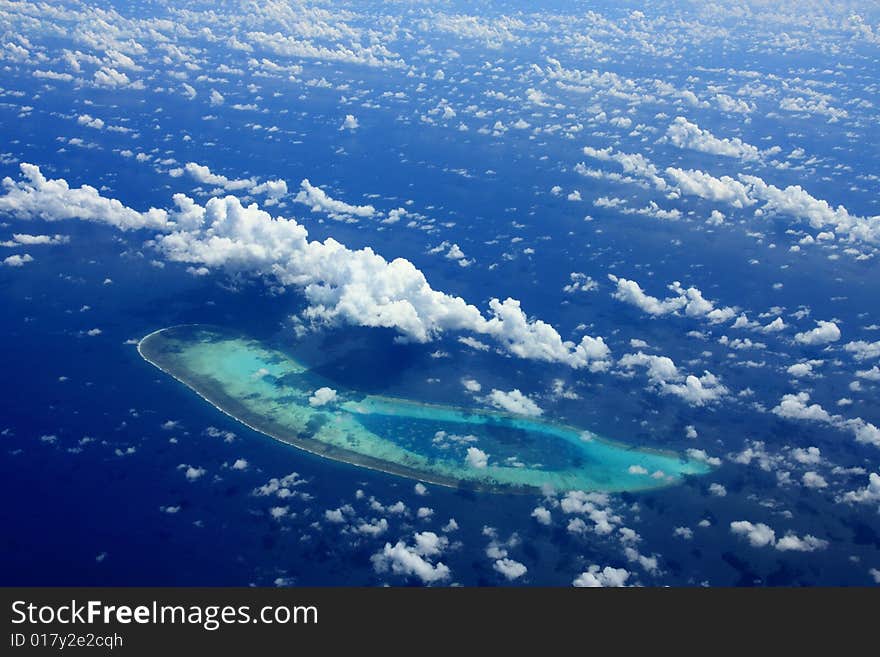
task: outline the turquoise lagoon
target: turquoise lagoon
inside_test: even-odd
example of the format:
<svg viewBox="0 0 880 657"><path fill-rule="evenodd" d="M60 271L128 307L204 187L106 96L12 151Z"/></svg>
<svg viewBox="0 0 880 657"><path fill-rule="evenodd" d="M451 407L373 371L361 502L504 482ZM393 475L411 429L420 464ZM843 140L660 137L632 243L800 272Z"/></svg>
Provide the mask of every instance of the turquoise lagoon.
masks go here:
<svg viewBox="0 0 880 657"><path fill-rule="evenodd" d="M534 492L546 489L620 492L648 489L680 482L684 476L703 474L710 470L705 464L668 453L613 442L588 431L550 421L479 410L366 394L345 388L344 383L323 378L279 348L221 328L202 325L186 325L159 330L143 338L137 348L144 359L186 385L223 412L261 433L321 456L427 482L468 489L495 492ZM316 389L329 386L337 392L335 400L322 406L312 406L309 401ZM468 448L476 448L489 455L485 467L477 467L466 460Z"/></svg>

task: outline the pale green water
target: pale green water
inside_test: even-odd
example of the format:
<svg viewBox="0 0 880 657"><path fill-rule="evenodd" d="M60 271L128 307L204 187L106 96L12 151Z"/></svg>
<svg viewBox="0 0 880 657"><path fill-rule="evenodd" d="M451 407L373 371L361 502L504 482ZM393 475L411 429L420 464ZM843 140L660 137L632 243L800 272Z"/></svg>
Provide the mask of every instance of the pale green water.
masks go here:
<svg viewBox="0 0 880 657"><path fill-rule="evenodd" d="M673 484L686 475L706 473L708 466L672 454L634 448L570 426L498 413L422 403L417 401L365 395L319 377L281 351L251 339L208 326L181 326L154 332L142 340L138 349L144 358L190 387L218 408L255 429L277 439L330 458L434 483L496 491L526 491L549 487L556 490L631 491ZM326 386L337 390L336 401L316 408L308 403L314 390ZM465 462L467 447L476 447L489 455L487 467L475 467ZM633 465L649 474L629 471Z"/></svg>

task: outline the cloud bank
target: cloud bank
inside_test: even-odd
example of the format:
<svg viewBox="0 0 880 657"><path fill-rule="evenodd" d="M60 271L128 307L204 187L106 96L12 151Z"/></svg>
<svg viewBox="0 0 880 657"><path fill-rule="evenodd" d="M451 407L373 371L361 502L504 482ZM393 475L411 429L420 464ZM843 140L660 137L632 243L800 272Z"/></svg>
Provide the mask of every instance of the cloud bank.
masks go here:
<svg viewBox="0 0 880 657"><path fill-rule="evenodd" d="M403 257L388 261L368 247L353 250L331 238L310 242L306 228L293 219L272 216L254 204L245 206L234 196L212 198L203 206L183 194L175 194L173 210L152 208L144 214L123 205L120 201L103 197L89 185L72 190L64 179L47 180L36 165L20 164L24 179L18 182L6 177L3 182L5 193L0 199L0 210L21 219L59 220L75 218L106 223L121 229L150 228L161 232L149 243L171 261L187 263L195 267L256 275L302 290L309 304L302 318L317 323L344 322L367 327L383 327L396 330L404 339L427 343L447 331L472 333L493 338L505 351L520 358L563 364L596 372L610 368L610 350L601 337L583 336L579 342L565 341L551 324L527 316L517 299L490 299L487 316L463 299L431 288L423 272Z"/></svg>

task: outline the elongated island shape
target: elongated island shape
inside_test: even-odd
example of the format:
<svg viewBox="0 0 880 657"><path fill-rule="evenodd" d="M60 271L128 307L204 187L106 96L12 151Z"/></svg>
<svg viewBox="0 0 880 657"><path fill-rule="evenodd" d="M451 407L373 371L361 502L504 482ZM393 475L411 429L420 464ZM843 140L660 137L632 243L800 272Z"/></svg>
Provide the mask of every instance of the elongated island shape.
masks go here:
<svg viewBox="0 0 880 657"><path fill-rule="evenodd" d="M313 372L277 348L221 328L204 325L186 325L157 330L142 339L137 348L144 359L192 389L211 404L256 431L321 456L427 482L489 492L534 492L547 489L620 492L642 490L677 483L685 476L707 473L708 465L673 454L624 445L571 426L490 411L475 410L358 393ZM327 387L322 396L313 393Z"/></svg>

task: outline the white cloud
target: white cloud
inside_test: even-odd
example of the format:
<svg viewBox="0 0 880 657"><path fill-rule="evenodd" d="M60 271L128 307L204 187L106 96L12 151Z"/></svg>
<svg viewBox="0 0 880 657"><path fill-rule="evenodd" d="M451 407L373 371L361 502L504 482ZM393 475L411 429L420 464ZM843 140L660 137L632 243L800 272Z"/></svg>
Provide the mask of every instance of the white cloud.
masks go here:
<svg viewBox="0 0 880 657"><path fill-rule="evenodd" d="M87 114L84 114L77 117L77 123L84 126L100 130L106 125L102 119L93 117Z"/></svg>
<svg viewBox="0 0 880 657"><path fill-rule="evenodd" d="M358 534L375 538L382 535L387 532L389 525L385 517L377 520L375 519L369 522L365 521L358 522L352 529Z"/></svg>
<svg viewBox="0 0 880 657"><path fill-rule="evenodd" d="M3 180L5 194L0 197L0 210L22 219L38 218L49 220L76 218L107 223L125 229L149 227L167 231L151 243L171 260L206 268L224 268L233 272L250 271L302 289L311 304L303 316L313 322L347 321L364 326L394 328L410 339L426 343L444 331L466 331L495 338L510 353L522 358L559 363L596 372L608 369L610 351L601 337L582 336L580 343L564 341L553 327L538 319L528 319L517 299L490 299L488 320L479 310L462 299L432 289L421 271L402 257L389 262L368 247L353 251L329 237L323 242L309 241L306 229L292 219L273 218L254 204L244 207L236 197L212 198L203 207L181 193L173 196L177 208L171 213L153 208L143 214L127 207L117 200L105 198L89 185L72 190L64 180L46 180L35 165L21 164L24 181ZM302 194L327 202L327 196L306 182ZM343 206L339 209L369 213L371 206Z"/></svg>
<svg viewBox="0 0 880 657"><path fill-rule="evenodd" d="M588 570L579 575L571 584L575 587L624 587L630 575L629 571L623 568L615 568L609 567L601 568L596 564L590 566Z"/></svg>
<svg viewBox="0 0 880 657"><path fill-rule="evenodd" d="M809 331L797 333L794 338L797 342L807 345L818 345L825 344L839 340L841 336L840 328L834 322L830 321L819 320L816 327Z"/></svg>
<svg viewBox="0 0 880 657"><path fill-rule="evenodd" d="M743 520L731 522L730 527L732 533L745 537L753 547L763 547L774 544L776 539L775 531L767 525L763 523L754 524L748 521Z"/></svg>
<svg viewBox="0 0 880 657"><path fill-rule="evenodd" d="M458 337L458 342L468 347L477 351L489 351L490 347L486 344L472 337L468 336Z"/></svg>
<svg viewBox="0 0 880 657"><path fill-rule="evenodd" d="M449 539L444 536L440 536L431 531L415 532L414 537L416 551L420 554L427 557L438 556L444 552L449 547Z"/></svg>
<svg viewBox="0 0 880 657"><path fill-rule="evenodd" d="M636 154L616 152L611 148L597 149L587 146L583 150L584 155L602 161L613 161L620 165L624 172L644 179L648 181L660 190L666 189L666 181L661 177L657 167L641 154ZM585 169L581 163L576 168L577 172L584 173Z"/></svg>
<svg viewBox="0 0 880 657"><path fill-rule="evenodd" d="M760 152L755 146L745 143L740 138L726 139L720 139L714 136L710 131L701 129L698 125L689 121L681 116L675 118L666 133L666 138L674 145L680 148L747 160L760 160Z"/></svg>
<svg viewBox="0 0 880 657"><path fill-rule="evenodd" d="M860 418L847 419L839 415L832 415L819 404L809 404L810 396L808 392L801 392L794 394L788 394L784 395L777 406L772 409L773 413L783 418L819 422L831 425L841 430L852 432L857 442L873 445L880 448L880 428Z"/></svg>
<svg viewBox="0 0 880 657"><path fill-rule="evenodd" d="M518 389L514 389L508 392L493 389L486 398L486 401L495 407L513 414L521 415L531 417L536 417L543 414L543 410L532 400Z"/></svg>
<svg viewBox="0 0 880 657"><path fill-rule="evenodd" d="M33 245L37 246L44 245L56 245L69 243L70 239L68 236L56 234L54 235L36 235L16 233L12 237L12 241L0 242L0 246L13 247L21 245L25 245L29 246Z"/></svg>
<svg viewBox="0 0 880 657"><path fill-rule="evenodd" d="M24 254L17 254L11 255L3 259L2 262L5 266L14 267L22 267L23 265L34 261L33 257L26 253Z"/></svg>
<svg viewBox="0 0 880 657"><path fill-rule="evenodd" d="M496 560L493 565L493 569L501 574L510 581L517 579L526 574L527 568L524 564L506 557L501 559Z"/></svg>
<svg viewBox="0 0 880 657"><path fill-rule="evenodd" d="M34 219L53 221L75 218L90 221L107 223L123 230L144 228L163 229L168 228L168 214L165 210L152 208L146 212L139 212L123 205L120 201L104 197L93 187L86 185L72 189L64 179L47 180L36 165L21 162L20 167L23 178L17 182L7 176L2 182L4 194L0 198L0 212L9 214L18 219Z"/></svg>
<svg viewBox="0 0 880 657"><path fill-rule="evenodd" d="M310 396L309 401L310 406L315 407L319 407L324 406L337 400L337 391L328 387L322 387L318 389Z"/></svg>
<svg viewBox="0 0 880 657"><path fill-rule="evenodd" d="M177 168L169 170L169 175L176 178L186 173L199 183L216 186L228 191L246 191L253 194L265 194L267 198L266 204L272 204L288 194L288 189L286 181L279 179L266 181L258 184L254 178L240 179L232 179L214 172L207 166L192 162L187 162L183 168Z"/></svg>
<svg viewBox="0 0 880 657"><path fill-rule="evenodd" d="M874 365L871 369L867 370L857 370L855 373L856 377L871 381L880 381L880 367Z"/></svg>
<svg viewBox="0 0 880 657"><path fill-rule="evenodd" d="M716 401L728 394L728 390L715 375L707 371L700 377L682 374L672 360L665 356L650 355L640 352L623 355L617 363L624 368L645 367L649 379L662 393L675 395L693 405L699 406Z"/></svg>
<svg viewBox="0 0 880 657"><path fill-rule="evenodd" d="M714 98L720 110L724 112L730 112L735 113L748 114L755 111L754 103L750 103L742 99L734 98L725 94L718 93Z"/></svg>
<svg viewBox="0 0 880 657"><path fill-rule="evenodd" d="M265 194L268 200L275 201L287 195L288 189L286 181L279 179L274 180L269 180L254 186L249 191L254 194Z"/></svg>
<svg viewBox="0 0 880 657"><path fill-rule="evenodd" d="M697 196L708 200L724 202L738 208L744 208L755 204L754 199L750 197L747 187L740 182L728 176L716 177L698 170L685 170L669 166L665 171L666 175L671 178L676 187L682 194Z"/></svg>
<svg viewBox="0 0 880 657"><path fill-rule="evenodd" d="M757 176L740 175L739 179L749 185L752 197L766 202L762 212L780 213L807 220L813 228L820 229L829 227L852 240L858 240L874 243L880 243L880 216L867 218L851 215L842 204L834 208L825 200L815 198L800 186L789 186L783 189L768 184Z"/></svg>
<svg viewBox="0 0 880 657"><path fill-rule="evenodd" d="M780 551L790 551L811 552L827 548L830 543L826 540L817 538L811 535L806 535L802 538L792 534L787 534L776 542L775 548Z"/></svg>
<svg viewBox="0 0 880 657"><path fill-rule="evenodd" d="M468 378L462 379L462 383L464 387L468 392L477 393L481 391L482 387L480 383L474 379Z"/></svg>
<svg viewBox="0 0 880 657"><path fill-rule="evenodd" d="M871 342L861 341L848 342L844 347L845 351L852 353L854 358L860 361L876 358L880 358L880 341Z"/></svg>
<svg viewBox="0 0 880 657"><path fill-rule="evenodd" d="M371 561L376 572L381 573L391 572L398 575L418 577L425 584L441 582L450 578L451 572L449 568L441 562L433 563L427 557L437 556L442 548L439 540L433 540L423 535L415 534L415 545L409 546L403 541L398 541L394 546L387 542L382 550L372 555Z"/></svg>
<svg viewBox="0 0 880 657"><path fill-rule="evenodd" d="M788 394L784 395L779 404L771 411L778 416L790 419L810 420L830 423L832 420L832 416L818 404L808 404L810 397L808 392L801 392L794 394Z"/></svg>
<svg viewBox="0 0 880 657"><path fill-rule="evenodd" d="M375 208L371 205L356 206L334 199L328 195L320 188L312 185L308 179L302 179L301 184L301 190L293 200L306 205L316 212L324 212L331 215L352 216L368 218L373 217L376 213Z"/></svg>
<svg viewBox="0 0 880 657"><path fill-rule="evenodd" d="M617 285L612 297L635 306L648 314L659 316L677 313L682 310L686 316L707 319L713 323L718 323L730 320L735 316L736 310L730 307L716 308L713 302L705 298L700 290L695 287L683 288L677 280L667 287L676 295L662 300L650 295L646 294L637 282L609 274L609 279Z"/></svg>
<svg viewBox="0 0 880 657"><path fill-rule="evenodd" d="M199 479L205 475L207 471L201 467L196 467L184 464L180 464L177 468L184 471L185 478L189 481L195 481Z"/></svg>
<svg viewBox="0 0 880 657"><path fill-rule="evenodd" d="M235 180L212 172L208 166L202 165L195 162L187 162L184 167L184 171L197 181L204 184L213 185L224 188L228 191L233 191L249 189L257 185L253 179L241 179Z"/></svg>
<svg viewBox="0 0 880 657"><path fill-rule="evenodd" d="M725 487L721 484L717 483L713 483L709 486L709 490L712 495L719 497L724 497L727 495L727 491Z"/></svg>
<svg viewBox="0 0 880 657"><path fill-rule="evenodd" d="M805 448L796 448L791 451L792 458L799 463L804 464L814 465L821 462L821 452L818 447L812 446Z"/></svg>
<svg viewBox="0 0 880 657"><path fill-rule="evenodd" d="M141 84L133 83L125 73L108 66L106 66L94 72L94 83L96 86L108 88L135 87L142 86Z"/></svg>
<svg viewBox="0 0 880 657"><path fill-rule="evenodd" d="M590 292L599 288L599 284L589 276L579 272L573 272L569 274L571 282L563 287L564 293Z"/></svg>
<svg viewBox="0 0 880 657"><path fill-rule="evenodd" d="M552 522L552 516L550 511L546 508L542 506L534 508L530 516L534 518L542 525L549 526Z"/></svg>
<svg viewBox="0 0 880 657"><path fill-rule="evenodd" d="M854 491L848 491L842 497L842 501L850 503L876 503L880 502L880 474L871 472L869 476L867 487Z"/></svg>
<svg viewBox="0 0 880 657"><path fill-rule="evenodd" d="M612 296L617 299L635 306L647 313L653 315L663 315L673 313L682 308L686 301L681 297L673 297L662 301L655 297L646 294L637 282L609 274L609 279L618 286Z"/></svg>
<svg viewBox="0 0 880 657"><path fill-rule="evenodd" d="M828 484L824 477L813 471L808 471L803 474L802 478L802 482L805 487L815 489L820 489L827 488Z"/></svg>
<svg viewBox="0 0 880 657"><path fill-rule="evenodd" d="M717 457L710 456L705 450L694 448L689 448L685 451L688 457L696 461L702 462L715 467L720 466L721 460Z"/></svg>
<svg viewBox="0 0 880 657"><path fill-rule="evenodd" d="M172 213L153 208L144 214L102 196L90 186L71 189L65 180L47 180L35 165L21 164L24 181L3 180L4 195L0 197L0 210L20 219L57 220L75 218L108 223L121 229L152 228L168 232L151 243L171 260L206 268L221 267L234 272L249 271L276 279L281 284L301 287L312 304L304 315L312 321L330 322L342 319L365 326L395 328L410 339L426 343L444 331L467 331L496 338L509 352L522 358L561 363L598 372L608 368L610 351L602 339L584 336L578 344L564 340L552 326L540 320L528 319L516 299L490 300L490 318L462 299L432 289L421 271L402 257L389 262L368 248L353 251L329 237L325 242L309 241L306 229L292 219L273 218L254 204L244 207L236 197L212 198L203 207L181 193L174 196L176 208Z"/></svg>
<svg viewBox="0 0 880 657"><path fill-rule="evenodd" d="M316 59L327 62L331 61L377 67L399 68L405 66L405 62L397 55L390 52L383 43L376 42L366 46L362 44L360 38L356 38L345 44L339 44L334 47L318 45L294 35L284 35L280 32L269 33L256 31L246 33L247 38L252 47L258 47L286 57Z"/></svg>
<svg viewBox="0 0 880 657"><path fill-rule="evenodd" d="M813 373L811 364L808 362L803 362L801 363L797 363L790 366L786 370L788 374L796 378L801 378L810 376Z"/></svg>
<svg viewBox="0 0 880 657"><path fill-rule="evenodd" d="M348 113L345 117L343 122L339 129L344 130L354 131L359 127L359 123L356 117Z"/></svg>
<svg viewBox="0 0 880 657"><path fill-rule="evenodd" d="M489 455L481 449L474 447L468 447L466 452L465 461L466 465L478 469L483 469L487 467Z"/></svg>

